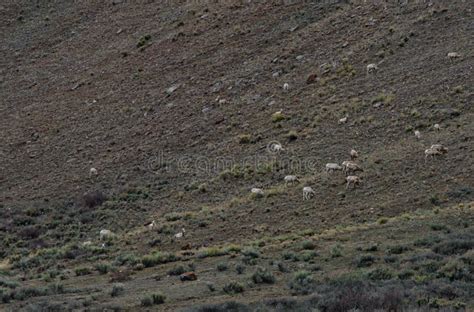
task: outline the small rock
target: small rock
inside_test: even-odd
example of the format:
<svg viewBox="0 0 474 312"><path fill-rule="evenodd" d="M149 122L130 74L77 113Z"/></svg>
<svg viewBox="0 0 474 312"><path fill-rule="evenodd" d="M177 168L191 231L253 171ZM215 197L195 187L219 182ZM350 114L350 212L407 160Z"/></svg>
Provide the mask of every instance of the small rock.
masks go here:
<svg viewBox="0 0 474 312"><path fill-rule="evenodd" d="M176 85L172 86L166 89L166 93L169 94L171 94L178 89L179 85Z"/></svg>
<svg viewBox="0 0 474 312"><path fill-rule="evenodd" d="M184 282L185 281L193 281L197 280L197 275L193 272L186 272L180 275L180 280Z"/></svg>
<svg viewBox="0 0 474 312"><path fill-rule="evenodd" d="M296 60L300 61L303 60L304 56L302 55L298 55L296 58Z"/></svg>
<svg viewBox="0 0 474 312"><path fill-rule="evenodd" d="M313 83L315 82L317 78L317 74L313 73L314 74L310 74L307 78L306 83L309 84Z"/></svg>
<svg viewBox="0 0 474 312"><path fill-rule="evenodd" d="M220 82L218 82L214 84L211 88L211 93L216 93L222 90L223 86L224 85Z"/></svg>

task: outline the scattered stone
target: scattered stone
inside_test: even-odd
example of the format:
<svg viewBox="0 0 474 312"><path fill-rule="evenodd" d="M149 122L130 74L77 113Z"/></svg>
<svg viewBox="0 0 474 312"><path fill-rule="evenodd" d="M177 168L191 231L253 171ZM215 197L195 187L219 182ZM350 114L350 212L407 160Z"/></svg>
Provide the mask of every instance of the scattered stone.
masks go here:
<svg viewBox="0 0 474 312"><path fill-rule="evenodd" d="M310 74L307 78L306 82L307 84L311 84L315 82L317 78L317 74L313 73L314 74Z"/></svg>
<svg viewBox="0 0 474 312"><path fill-rule="evenodd" d="M193 281L197 280L197 275L193 272L186 272L180 275L180 280L184 282L185 281Z"/></svg>
<svg viewBox="0 0 474 312"><path fill-rule="evenodd" d="M166 89L166 93L169 94L171 94L179 88L179 85L176 85L172 86Z"/></svg>

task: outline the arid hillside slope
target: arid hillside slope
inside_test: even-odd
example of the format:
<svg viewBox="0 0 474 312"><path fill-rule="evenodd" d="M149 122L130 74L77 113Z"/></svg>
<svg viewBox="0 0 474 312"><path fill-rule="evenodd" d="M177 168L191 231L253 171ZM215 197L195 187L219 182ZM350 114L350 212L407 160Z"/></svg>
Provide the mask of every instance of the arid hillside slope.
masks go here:
<svg viewBox="0 0 474 312"><path fill-rule="evenodd" d="M474 76L474 18L469 1L410 1L406 4L376 1L217 1L31 1L4 1L0 4L0 230L2 266L7 275L28 287L52 283L42 275L54 269L70 284L79 287L77 293L69 292L77 304L81 287L87 290L107 281L102 274L75 274L77 267L92 267L98 260L113 263L114 270L133 270L146 275L156 268L139 259L158 251L180 256L176 261L194 260L207 269L214 265L203 253L205 249L235 245L269 248L269 255L246 265L261 265L292 246L289 242L303 236L315 242L316 251L321 233L335 230L334 243L338 242L337 230L370 224L384 227L385 221L425 213L439 221L432 211L463 208L460 219L445 220L449 228L459 226L471 245L455 258L472 248L472 202L474 198ZM355 189L346 189L343 172L325 173L325 163L348 161L350 149L358 150L362 181ZM168 293L162 279L158 286L169 299L164 305L171 310L196 304L228 301L228 294L196 294L182 300ZM131 281L127 298L110 296L90 303L94 308L109 304L131 308L140 306L141 279ZM286 282L278 282L269 289L249 290L241 301L256 303L260 298L286 296ZM424 151L434 144L446 146L448 153L425 161ZM5 290L9 308L28 305L32 299L21 300ZM326 280L345 272L344 263L321 272ZM99 237L99 230L110 229L116 237L102 247ZM316 191L312 200L303 201L302 188L309 185ZM300 178L297 184L285 185L284 176L295 174ZM250 189L256 187L264 189L264 197L251 196ZM380 235L374 229L363 239L370 242ZM125 255L132 255L136 261L116 261ZM277 153L271 148L278 141L284 149ZM369 74L366 69L373 62L379 69ZM226 272L208 279L230 279ZM150 230L143 225L155 219L156 227ZM182 239L173 236L183 228L187 231ZM459 57L448 58L449 52L457 52ZM98 175L90 175L90 168L97 168ZM415 138L414 130L420 131L422 138ZM417 232L406 230L415 240ZM431 231L428 224L416 225ZM91 240L90 250L82 245ZM198 277L205 273L197 266Z"/></svg>

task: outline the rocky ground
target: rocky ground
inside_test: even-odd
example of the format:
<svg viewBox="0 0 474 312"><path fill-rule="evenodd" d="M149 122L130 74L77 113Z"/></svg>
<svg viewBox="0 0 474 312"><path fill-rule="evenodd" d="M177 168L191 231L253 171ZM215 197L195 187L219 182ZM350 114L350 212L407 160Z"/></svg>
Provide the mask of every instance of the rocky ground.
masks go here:
<svg viewBox="0 0 474 312"><path fill-rule="evenodd" d="M219 310L345 311L355 307L362 310L441 309L473 309L473 201L474 197L473 14L468 1L416 1L405 4L370 1L325 2L313 1L216 1L175 3L155 1L5 1L0 4L0 221L0 293L4 310L186 310L209 311ZM350 149L358 150L363 182L356 189L346 189L343 172L325 173L325 163L347 161ZM424 151L435 143L444 144L449 153L425 162ZM115 236L105 243L99 241L99 230L108 228ZM316 193L312 200L303 201L302 188L310 185ZM181 282L178 275L187 271L195 272L198 280ZM298 184L286 185L282 179L291 173L300 177ZM250 188L263 188L264 197L251 196ZM366 65L376 63L379 70L368 75ZM284 147L280 153L271 148L276 141ZM186 233L180 239L173 236L184 228ZM457 52L460 57L448 58L448 52ZM144 225L155 220L153 229Z"/></svg>

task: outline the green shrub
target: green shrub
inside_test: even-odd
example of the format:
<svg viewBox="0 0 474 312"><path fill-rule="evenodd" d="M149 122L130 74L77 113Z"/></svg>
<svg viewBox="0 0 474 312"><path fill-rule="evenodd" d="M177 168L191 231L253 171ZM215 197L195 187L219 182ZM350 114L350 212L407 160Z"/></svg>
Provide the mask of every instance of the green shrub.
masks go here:
<svg viewBox="0 0 474 312"><path fill-rule="evenodd" d="M439 276L447 278L451 281L463 280L467 282L471 282L474 281L474 273L470 270L469 266L464 263L459 259L455 259L450 261L443 266L439 271Z"/></svg>
<svg viewBox="0 0 474 312"><path fill-rule="evenodd" d="M297 132L295 131L289 131L287 135L286 134L286 138L290 141L295 141L298 137Z"/></svg>
<svg viewBox="0 0 474 312"><path fill-rule="evenodd" d="M368 267L372 265L377 259L377 257L370 255L361 255L357 257L355 261L356 266L360 268L363 267Z"/></svg>
<svg viewBox="0 0 474 312"><path fill-rule="evenodd" d="M210 282L207 282L206 285L208 289L212 292L214 292L216 289L214 284Z"/></svg>
<svg viewBox="0 0 474 312"><path fill-rule="evenodd" d="M292 280L289 284L289 287L294 295L306 295L312 292L315 286L314 281L312 277L310 272L304 271L298 271L294 276Z"/></svg>
<svg viewBox="0 0 474 312"><path fill-rule="evenodd" d="M152 267L157 265L176 261L180 259L178 256L165 252L156 252L152 254L144 256L142 259L142 264L146 267Z"/></svg>
<svg viewBox="0 0 474 312"><path fill-rule="evenodd" d="M330 250L330 254L332 258L341 257L342 255L342 246L338 244L337 244L333 246L332 246Z"/></svg>
<svg viewBox="0 0 474 312"><path fill-rule="evenodd" d="M145 307L148 307L153 305L153 300L151 296L148 296L141 299L141 305Z"/></svg>
<svg viewBox="0 0 474 312"><path fill-rule="evenodd" d="M229 251L223 248L215 247L209 247L202 250L198 253L198 258L214 257L226 255L230 252Z"/></svg>
<svg viewBox="0 0 474 312"><path fill-rule="evenodd" d="M111 267L110 264L104 263L100 263L96 265L95 268L100 274L106 274L110 271Z"/></svg>
<svg viewBox="0 0 474 312"><path fill-rule="evenodd" d="M222 262L217 265L217 270L221 272L226 271L228 269L228 265L226 263Z"/></svg>
<svg viewBox="0 0 474 312"><path fill-rule="evenodd" d="M3 287L9 288L11 289L15 289L18 285L19 287L19 283L18 282L10 281L2 279L0 279L0 286Z"/></svg>
<svg viewBox="0 0 474 312"><path fill-rule="evenodd" d="M239 275L244 273L246 267L244 267L246 266L242 264L238 264L236 267L236 271L238 275L239 273Z"/></svg>
<svg viewBox="0 0 474 312"><path fill-rule="evenodd" d="M111 291L111 295L112 297L116 297L120 295L124 292L124 285L121 283L116 283L118 284L114 284Z"/></svg>
<svg viewBox="0 0 474 312"><path fill-rule="evenodd" d="M171 222L176 221L182 219L183 215L179 213L173 212L163 215L165 216L166 221ZM191 184L190 188L193 189L198 189L198 185L197 181L194 188L194 184Z"/></svg>
<svg viewBox="0 0 474 312"><path fill-rule="evenodd" d="M260 253L255 249L248 247L250 248L246 248L240 252L246 257L251 258L258 258L260 257Z"/></svg>
<svg viewBox="0 0 474 312"><path fill-rule="evenodd" d="M445 225L439 224L431 224L430 227L433 231L447 231L448 229L449 228Z"/></svg>
<svg viewBox="0 0 474 312"><path fill-rule="evenodd" d="M251 142L251 136L247 134L243 134L238 136L238 140L239 144L247 144Z"/></svg>
<svg viewBox="0 0 474 312"><path fill-rule="evenodd" d="M252 279L254 283L258 284L263 283L272 284L275 282L275 278L273 274L265 268L259 266L252 276Z"/></svg>
<svg viewBox="0 0 474 312"><path fill-rule="evenodd" d="M166 273L171 276L175 276L180 275L188 271L181 265L180 266L176 266L171 269Z"/></svg>
<svg viewBox="0 0 474 312"><path fill-rule="evenodd" d="M436 245L432 248L433 251L439 254L447 255L462 254L469 250L474 248L474 239L451 239L447 241L445 241Z"/></svg>
<svg viewBox="0 0 474 312"><path fill-rule="evenodd" d="M389 246L386 251L388 255L389 254L402 254L404 252L409 250L410 249L406 246L400 245L395 245L393 246Z"/></svg>
<svg viewBox="0 0 474 312"><path fill-rule="evenodd" d="M141 305L147 307L154 305L161 304L162 304L165 302L166 298L166 296L161 293L156 293L147 296L141 299Z"/></svg>
<svg viewBox="0 0 474 312"><path fill-rule="evenodd" d="M137 44L137 48L141 48L145 46L151 39L151 35L147 34L148 35L145 35L139 38L139 40Z"/></svg>
<svg viewBox="0 0 474 312"><path fill-rule="evenodd" d="M430 236L426 237L415 239L414 246L419 247L430 247L437 243L441 242L441 238L440 238L436 236Z"/></svg>
<svg viewBox="0 0 474 312"><path fill-rule="evenodd" d="M313 259L318 256L318 253L316 251L312 250L308 250L304 251L297 257L303 261L307 262L312 260Z"/></svg>
<svg viewBox="0 0 474 312"><path fill-rule="evenodd" d="M372 280L387 280L392 278L393 277L393 273L387 269L385 268L377 268L367 273L367 277Z"/></svg>
<svg viewBox="0 0 474 312"><path fill-rule="evenodd" d="M286 118L282 112L281 111L277 111L279 112L276 112L272 114L272 119L271 117L273 123L279 122L285 119Z"/></svg>
<svg viewBox="0 0 474 312"><path fill-rule="evenodd" d="M307 250L311 250L315 248L316 246L314 242L310 240L306 240L302 242L302 249Z"/></svg>
<svg viewBox="0 0 474 312"><path fill-rule="evenodd" d="M288 260L299 261L299 258L298 257L294 252L290 251L285 251L282 255L282 256L284 260Z"/></svg>
<svg viewBox="0 0 474 312"><path fill-rule="evenodd" d="M223 291L228 294L232 294L241 293L245 290L244 289L243 285L237 282L230 282L223 287Z"/></svg>
<svg viewBox="0 0 474 312"><path fill-rule="evenodd" d="M75 271L76 276L79 276L88 275L92 273L90 268L86 267L81 267L83 268L76 268Z"/></svg>

